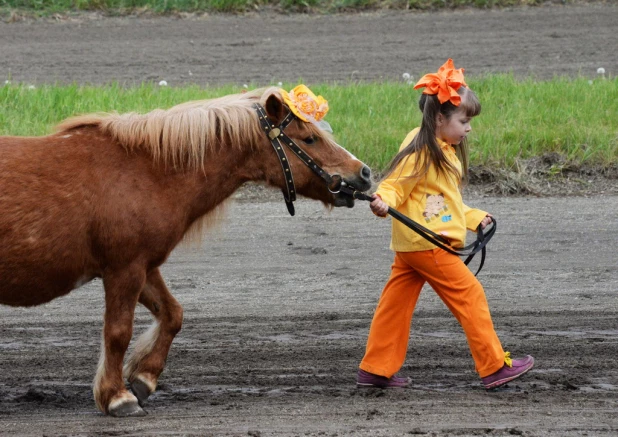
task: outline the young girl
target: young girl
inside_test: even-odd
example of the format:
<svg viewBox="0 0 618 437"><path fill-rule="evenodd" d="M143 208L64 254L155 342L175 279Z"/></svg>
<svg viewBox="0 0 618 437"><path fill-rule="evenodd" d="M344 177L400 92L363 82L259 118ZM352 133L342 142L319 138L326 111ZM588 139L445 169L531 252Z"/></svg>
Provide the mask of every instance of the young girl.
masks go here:
<svg viewBox="0 0 618 437"><path fill-rule="evenodd" d="M391 248L396 253L390 277L384 288L371 325L365 355L359 367L356 385L382 388L405 387L411 383L410 378L395 376L405 360L413 311L423 285L429 283L460 323L466 335L477 371L486 389L498 387L524 374L533 367L534 359L530 356L520 359L511 359L509 352L504 352L494 329L484 291L480 283L459 257L438 248L410 230L398 221L392 220ZM444 237L456 248L464 246L466 229L475 230L480 223L482 229L491 222L491 213L470 208L463 203L459 187L460 182L467 175L468 155L466 136L471 131L470 120L480 113L481 107L476 95L466 85L462 69L455 69L451 58L435 74L427 74L416 84L415 89L425 88L418 104L423 115L420 129L416 128L408 134L390 165L370 204L373 214L386 217L389 206Z"/></svg>

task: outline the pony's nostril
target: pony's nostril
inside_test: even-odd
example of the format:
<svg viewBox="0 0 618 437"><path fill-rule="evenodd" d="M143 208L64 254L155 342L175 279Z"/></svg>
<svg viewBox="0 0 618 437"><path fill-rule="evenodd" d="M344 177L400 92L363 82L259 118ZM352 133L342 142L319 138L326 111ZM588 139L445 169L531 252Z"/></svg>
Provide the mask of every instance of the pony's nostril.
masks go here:
<svg viewBox="0 0 618 437"><path fill-rule="evenodd" d="M366 179L366 180L370 179L371 175L371 169L366 165L362 168L361 173L362 177Z"/></svg>

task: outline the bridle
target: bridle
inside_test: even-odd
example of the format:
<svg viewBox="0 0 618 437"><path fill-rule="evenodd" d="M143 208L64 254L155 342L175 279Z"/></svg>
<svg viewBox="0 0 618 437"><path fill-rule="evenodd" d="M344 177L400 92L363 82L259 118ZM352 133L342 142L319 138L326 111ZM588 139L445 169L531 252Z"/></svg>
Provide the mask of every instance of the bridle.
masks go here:
<svg viewBox="0 0 618 437"><path fill-rule="evenodd" d="M253 106L257 112L260 125L262 129L267 135L278 158L284 174L286 187L282 190L288 211L292 217L295 213L293 202L296 200L296 193L293 175L288 159L283 146L284 145L289 149L309 168L324 181L331 193L336 194L340 192L345 184L341 176L336 174L332 175L325 171L288 136L285 134L284 130L296 117L290 110L277 127L272 124L268 117L264 108L256 102Z"/></svg>
<svg viewBox="0 0 618 437"><path fill-rule="evenodd" d="M325 182L330 192L334 194L344 193L356 199L372 202L373 198L365 193L356 190L345 182L341 176L336 174L332 175L325 171L290 138L284 133L284 129L297 117L290 111L277 127L271 123L267 116L265 109L260 104L256 103L252 106L256 109L261 127L268 137L279 159L285 177L286 187L283 191L284 198L290 215L294 216L295 211L293 203L296 199L296 193L293 175L283 145L287 146L298 158ZM484 232L479 224L477 231L477 238L475 242L463 248L453 248L446 239L407 217L389 206L388 214L402 223L416 233L438 247L452 254L462 257L467 257L464 263L468 265L476 253L482 251L481 261L475 276L479 273L483 266L486 254L486 245L493 236L497 228L496 220L491 217L492 225L489 231Z"/></svg>

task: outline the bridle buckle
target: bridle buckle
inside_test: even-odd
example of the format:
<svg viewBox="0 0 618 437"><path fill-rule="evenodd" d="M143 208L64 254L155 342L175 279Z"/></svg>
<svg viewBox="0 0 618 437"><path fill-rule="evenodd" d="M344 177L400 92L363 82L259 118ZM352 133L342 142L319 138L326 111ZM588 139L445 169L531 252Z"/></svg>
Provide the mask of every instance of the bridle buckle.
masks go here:
<svg viewBox="0 0 618 437"><path fill-rule="evenodd" d="M272 140L276 139L281 133L280 129L275 127L269 132L268 133L268 137Z"/></svg>

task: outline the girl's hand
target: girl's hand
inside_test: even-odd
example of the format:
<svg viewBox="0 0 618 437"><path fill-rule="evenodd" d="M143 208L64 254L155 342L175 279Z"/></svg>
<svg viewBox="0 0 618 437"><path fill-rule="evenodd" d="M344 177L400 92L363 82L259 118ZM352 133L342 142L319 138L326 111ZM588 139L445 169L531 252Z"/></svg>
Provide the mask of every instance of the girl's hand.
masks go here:
<svg viewBox="0 0 618 437"><path fill-rule="evenodd" d="M490 224L492 220L490 219L493 217L492 215L488 213L484 219L482 220L480 224L482 229L485 229L486 226Z"/></svg>
<svg viewBox="0 0 618 437"><path fill-rule="evenodd" d="M389 206L377 195L373 193L372 198L373 199L370 203L370 208L372 212L376 215L381 217L385 217L388 213Z"/></svg>

